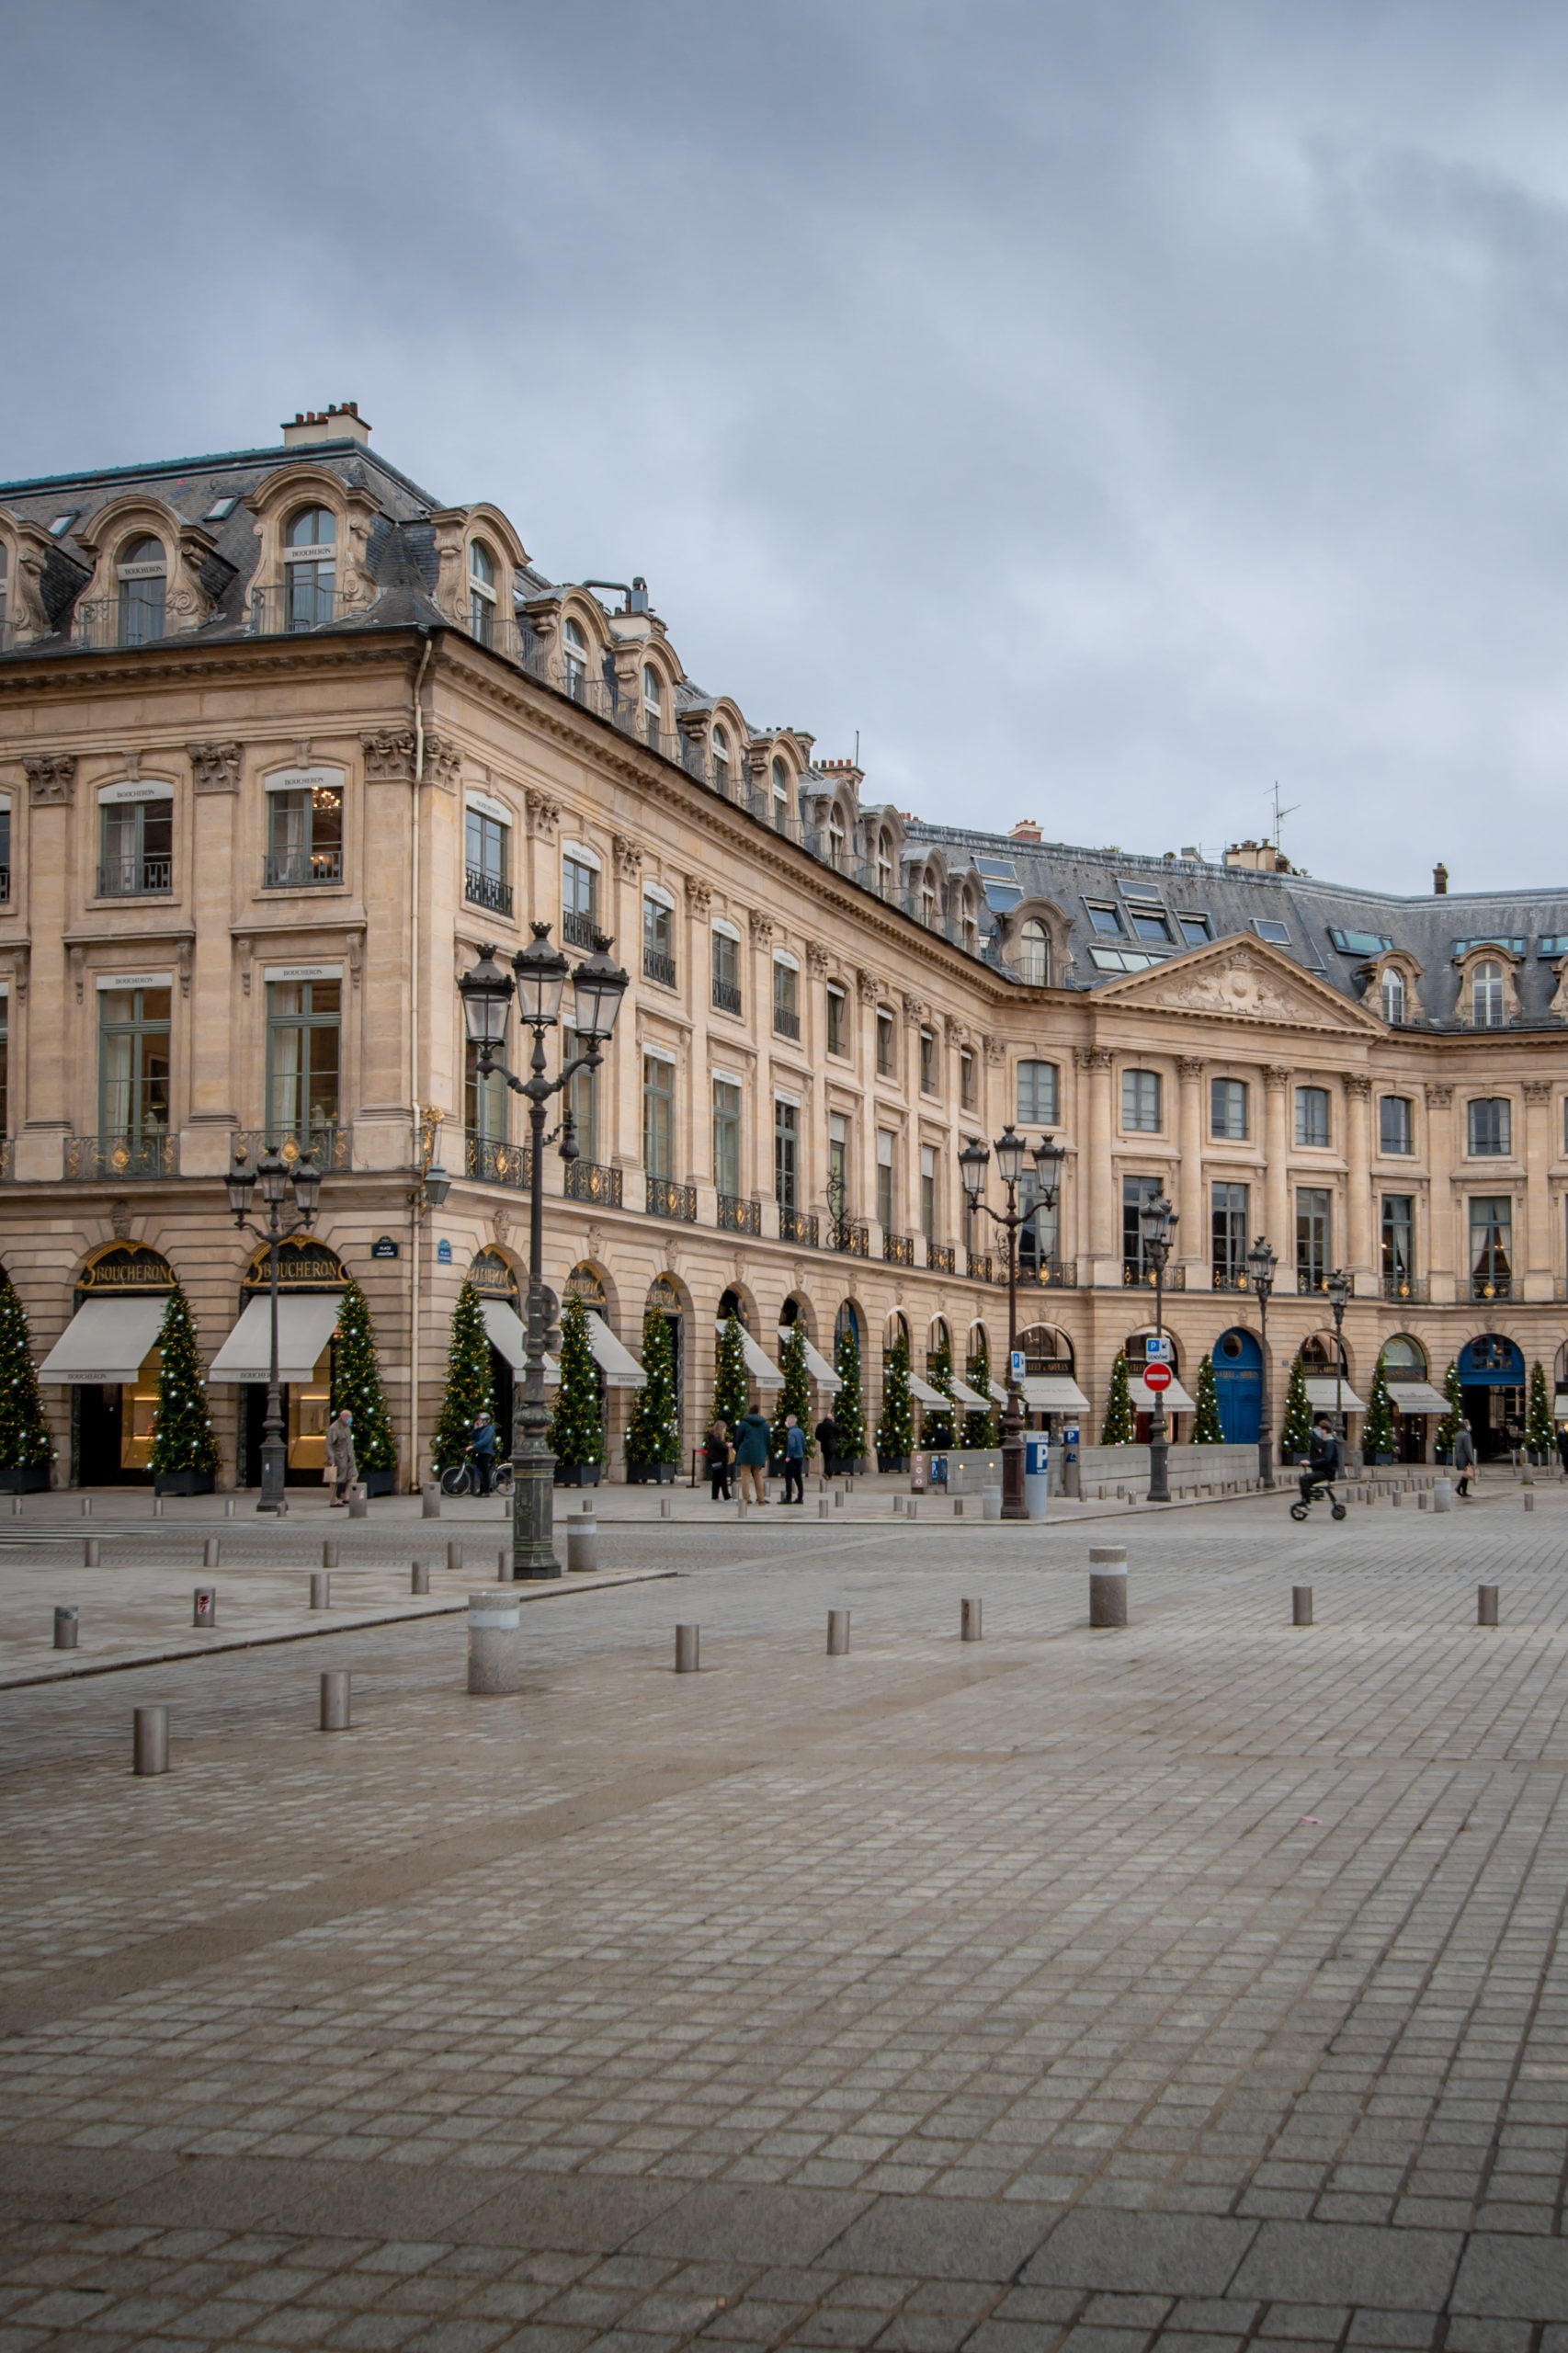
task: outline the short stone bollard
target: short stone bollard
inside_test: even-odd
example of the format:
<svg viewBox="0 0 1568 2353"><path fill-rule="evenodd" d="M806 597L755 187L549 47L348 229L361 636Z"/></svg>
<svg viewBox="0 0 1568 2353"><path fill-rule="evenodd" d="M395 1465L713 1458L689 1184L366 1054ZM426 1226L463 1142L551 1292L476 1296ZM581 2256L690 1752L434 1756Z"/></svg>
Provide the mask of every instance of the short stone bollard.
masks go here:
<svg viewBox="0 0 1568 2353"><path fill-rule="evenodd" d="M430 1589L430 1576L428 1564L416 1562L412 1564L411 1593L415 1596L428 1596Z"/></svg>
<svg viewBox="0 0 1568 2353"><path fill-rule="evenodd" d="M983 1608L981 1598L965 1598L960 1600L960 1641L968 1643L983 1640Z"/></svg>
<svg viewBox="0 0 1568 2353"><path fill-rule="evenodd" d="M87 1518L93 1515L93 1498L89 1495L84 1495L81 1500L81 1516Z"/></svg>
<svg viewBox="0 0 1568 2353"><path fill-rule="evenodd" d="M1483 1584L1478 1586L1477 1624L1485 1627L1497 1627L1499 1623L1499 1589L1497 1586Z"/></svg>
<svg viewBox="0 0 1568 2353"><path fill-rule="evenodd" d="M462 1543L457 1540L449 1540L447 1551L447 1565L449 1572L462 1573L464 1566L464 1552Z"/></svg>
<svg viewBox="0 0 1568 2353"><path fill-rule="evenodd" d="M677 1624L676 1631L676 1670L677 1674L699 1672L699 1627L695 1624Z"/></svg>
<svg viewBox="0 0 1568 2353"><path fill-rule="evenodd" d="M1533 1512L1535 1508L1535 1496L1532 1490L1527 1489L1523 1496L1523 1503L1526 1512Z"/></svg>
<svg viewBox="0 0 1568 2353"><path fill-rule="evenodd" d="M152 1507L152 1513L154 1518L162 1518L165 1516L165 1497L155 1494L153 1499Z"/></svg>
<svg viewBox="0 0 1568 2353"><path fill-rule="evenodd" d="M1313 1623L1313 1590L1311 1586L1297 1586L1292 1587L1292 1625L1299 1627L1311 1627Z"/></svg>
<svg viewBox="0 0 1568 2353"><path fill-rule="evenodd" d="M439 1518L441 1515L441 1496L438 1485L433 1482L425 1482L421 1487L422 1517L426 1519Z"/></svg>
<svg viewBox="0 0 1568 2353"><path fill-rule="evenodd" d="M962 1518L964 1514L964 1497L957 1496L952 1499L952 1512L954 1518Z"/></svg>
<svg viewBox="0 0 1568 2353"><path fill-rule="evenodd" d="M913 1520L917 1515L919 1506L915 1498L912 1496L905 1501L905 1517Z"/></svg>
<svg viewBox="0 0 1568 2353"><path fill-rule="evenodd" d="M348 1670L323 1671L320 1679L320 1727L323 1732L340 1732L351 1729L351 1676Z"/></svg>
<svg viewBox="0 0 1568 2353"><path fill-rule="evenodd" d="M368 1499L367 1491L363 1484L356 1483L350 1487L347 1499L347 1511L350 1519L368 1518Z"/></svg>
<svg viewBox="0 0 1568 2353"><path fill-rule="evenodd" d="M203 1552L203 1567L208 1568L214 1568L221 1564L221 1543L219 1539L210 1537L204 1540Z"/></svg>
<svg viewBox="0 0 1568 2353"><path fill-rule="evenodd" d="M744 1496L736 1498L736 1518L743 1521L746 1518L747 1505Z"/></svg>
<svg viewBox="0 0 1568 2353"><path fill-rule="evenodd" d="M672 1518L673 1506L671 1498L666 1497L661 1497L659 1503L659 1515L661 1518L666 1520Z"/></svg>
<svg viewBox="0 0 1568 2353"><path fill-rule="evenodd" d="M236 1512L235 1498L231 1495L224 1501L224 1518L231 1519L235 1518Z"/></svg>
<svg viewBox="0 0 1568 2353"><path fill-rule="evenodd" d="M84 1539L83 1552L85 1566L93 1567L99 1565L100 1540L95 1538Z"/></svg>
<svg viewBox="0 0 1568 2353"><path fill-rule="evenodd" d="M78 1647L79 1614L77 1606L57 1606L53 1612L53 1647L57 1650L74 1650Z"/></svg>
<svg viewBox="0 0 1568 2353"><path fill-rule="evenodd" d="M468 1597L468 1691L472 1696L513 1693L520 1688L522 1665L519 1600L513 1595L502 1596L493 1590Z"/></svg>
<svg viewBox="0 0 1568 2353"><path fill-rule="evenodd" d="M312 1572L310 1582L310 1608L313 1610L331 1608L331 1575L327 1571Z"/></svg>
<svg viewBox="0 0 1568 2353"><path fill-rule="evenodd" d="M892 1508L894 1516L900 1516L903 1513L905 1506L905 1496L901 1493L895 1493L892 1499Z"/></svg>
<svg viewBox="0 0 1568 2353"><path fill-rule="evenodd" d="M1001 1521L1003 1498L1001 1488L985 1488L982 1494L983 1519L987 1522Z"/></svg>
<svg viewBox="0 0 1568 2353"><path fill-rule="evenodd" d="M581 1514L569 1518L567 1523L567 1567L569 1572L593 1574L597 1570L597 1520L591 1506L585 1506Z"/></svg>
<svg viewBox="0 0 1568 2353"><path fill-rule="evenodd" d="M1095 1546L1090 1548L1090 1628L1122 1628L1128 1624L1128 1590L1125 1546Z"/></svg>
<svg viewBox="0 0 1568 2353"><path fill-rule="evenodd" d="M833 1505L835 1509L842 1508L845 1501L845 1491L843 1487L838 1487L834 1490L833 1496Z"/></svg>
<svg viewBox="0 0 1568 2353"><path fill-rule="evenodd" d="M19 1493L14 1493L12 1498L12 1516L18 1518L24 1517L24 1496Z"/></svg>
<svg viewBox="0 0 1568 2353"><path fill-rule="evenodd" d="M199 1586L193 1591L193 1626L210 1630L216 1627L217 1595L215 1586Z"/></svg>
<svg viewBox="0 0 1568 2353"><path fill-rule="evenodd" d="M1432 1491L1432 1510L1437 1513L1451 1512L1453 1502L1453 1489L1451 1481L1441 1479L1435 1483Z"/></svg>
<svg viewBox="0 0 1568 2353"><path fill-rule="evenodd" d="M818 1518L824 1521L830 1518L833 1506L828 1497L821 1495L818 1499Z"/></svg>
<svg viewBox="0 0 1568 2353"><path fill-rule="evenodd" d="M1403 1503L1403 1492L1398 1487L1394 1487L1391 1495L1391 1505L1394 1507L1402 1507Z"/></svg>
<svg viewBox="0 0 1568 2353"><path fill-rule="evenodd" d="M140 1777L160 1775L168 1772L168 1707L160 1704L135 1708L133 1714L133 1774Z"/></svg>
<svg viewBox="0 0 1568 2353"><path fill-rule="evenodd" d="M338 1544L333 1540L324 1540L322 1547L322 1566L327 1570L338 1566L339 1557Z"/></svg>
<svg viewBox="0 0 1568 2353"><path fill-rule="evenodd" d="M1417 1494L1417 1509L1426 1510L1430 1509L1430 1497L1428 1493L1424 1489Z"/></svg>
<svg viewBox="0 0 1568 2353"><path fill-rule="evenodd" d="M848 1609L830 1609L828 1616L826 1653L830 1656L848 1655L850 1648L850 1613Z"/></svg>
<svg viewBox="0 0 1568 2353"><path fill-rule="evenodd" d="M510 1546L503 1546L497 1552L497 1582L504 1584L512 1582L512 1570L513 1566Z"/></svg>

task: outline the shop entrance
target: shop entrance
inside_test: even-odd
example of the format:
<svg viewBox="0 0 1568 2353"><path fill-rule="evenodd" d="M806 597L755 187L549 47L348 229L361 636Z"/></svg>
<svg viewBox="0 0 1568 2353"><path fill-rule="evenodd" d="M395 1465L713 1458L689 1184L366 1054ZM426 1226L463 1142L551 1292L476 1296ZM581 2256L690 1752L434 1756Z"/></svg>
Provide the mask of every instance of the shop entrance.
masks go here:
<svg viewBox="0 0 1568 2353"><path fill-rule="evenodd" d="M331 1349L309 1381L279 1383L286 1443L285 1486L322 1486L325 1481L325 1434L331 1416ZM261 1456L267 1409L267 1384L252 1382L244 1388L244 1486L254 1487L261 1484Z"/></svg>
<svg viewBox="0 0 1568 2353"><path fill-rule="evenodd" d="M1459 1358L1463 1412L1470 1424L1479 1459L1483 1461L1498 1458L1523 1444L1526 1404L1526 1374L1523 1355L1516 1344L1504 1336L1487 1333L1468 1343Z"/></svg>

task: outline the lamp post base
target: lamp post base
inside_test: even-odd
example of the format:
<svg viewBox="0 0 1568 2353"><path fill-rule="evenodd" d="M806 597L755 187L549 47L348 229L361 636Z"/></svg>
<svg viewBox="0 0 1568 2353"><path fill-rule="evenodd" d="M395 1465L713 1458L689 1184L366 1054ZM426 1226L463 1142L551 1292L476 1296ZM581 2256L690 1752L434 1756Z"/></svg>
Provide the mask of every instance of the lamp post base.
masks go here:
<svg viewBox="0 0 1568 2353"><path fill-rule="evenodd" d="M1150 1448L1150 1475L1147 1499L1151 1503L1169 1503L1168 1474L1168 1434L1165 1412L1163 1406L1157 1409L1151 1427Z"/></svg>
<svg viewBox="0 0 1568 2353"><path fill-rule="evenodd" d="M548 1444L540 1438L525 1432L515 1447L512 1460L514 1475L512 1575L514 1582L562 1577L563 1570L553 1552L553 1479L555 1458Z"/></svg>
<svg viewBox="0 0 1568 2353"><path fill-rule="evenodd" d="M1004 1425L1003 1448L1003 1483L1001 1518L1005 1520L1026 1520L1028 1517L1025 1495L1025 1450L1020 1423L1010 1415Z"/></svg>
<svg viewBox="0 0 1568 2353"><path fill-rule="evenodd" d="M256 1507L257 1511L283 1516L288 1510L285 1490L287 1454L286 1448L280 1441L264 1440L261 1451L261 1477L260 1495Z"/></svg>

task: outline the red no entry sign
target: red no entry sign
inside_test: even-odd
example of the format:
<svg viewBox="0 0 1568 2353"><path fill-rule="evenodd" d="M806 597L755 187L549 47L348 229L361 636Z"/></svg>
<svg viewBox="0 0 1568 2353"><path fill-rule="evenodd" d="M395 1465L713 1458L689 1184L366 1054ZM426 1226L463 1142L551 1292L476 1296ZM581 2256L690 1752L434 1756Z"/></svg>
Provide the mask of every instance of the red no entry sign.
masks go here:
<svg viewBox="0 0 1568 2353"><path fill-rule="evenodd" d="M1153 1362L1147 1365L1143 1377L1147 1388L1156 1394L1164 1391L1170 1385L1172 1375L1169 1367L1162 1363Z"/></svg>

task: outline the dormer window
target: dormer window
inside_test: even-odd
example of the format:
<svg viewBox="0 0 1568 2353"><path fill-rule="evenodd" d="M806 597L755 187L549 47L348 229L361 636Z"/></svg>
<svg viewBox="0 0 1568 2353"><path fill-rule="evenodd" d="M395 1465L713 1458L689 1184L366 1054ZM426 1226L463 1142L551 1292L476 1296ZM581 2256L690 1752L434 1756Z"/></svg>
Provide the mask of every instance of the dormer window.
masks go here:
<svg viewBox="0 0 1568 2353"><path fill-rule="evenodd" d="M496 603L496 566L494 555L483 541L475 540L470 543L469 563L469 623L471 633L483 644L494 645L495 639Z"/></svg>
<svg viewBox="0 0 1568 2353"><path fill-rule="evenodd" d="M715 725L712 731L711 748L714 789L724 797L729 798L731 775L730 747L727 733L722 725Z"/></svg>
<svg viewBox="0 0 1568 2353"><path fill-rule="evenodd" d="M284 549L286 627L290 631L312 629L332 620L335 608L336 517L329 508L315 506L298 511L286 526Z"/></svg>
<svg viewBox="0 0 1568 2353"><path fill-rule="evenodd" d="M642 673L642 687L645 740L652 748L659 749L663 715L662 687L658 673L651 665L645 665Z"/></svg>
<svg viewBox="0 0 1568 2353"><path fill-rule="evenodd" d="M1403 976L1398 969L1391 966L1384 969L1381 978L1381 996L1382 1017L1389 1027L1400 1026L1405 1020L1406 989Z"/></svg>
<svg viewBox="0 0 1568 2353"><path fill-rule="evenodd" d="M138 645L158 641L165 633L167 559L162 540L152 535L143 535L129 540L122 549L117 567L119 630L119 642L123 646Z"/></svg>
<svg viewBox="0 0 1568 2353"><path fill-rule="evenodd" d="M1505 1019L1505 989L1503 967L1497 961L1484 961L1474 967L1471 988L1473 1023L1476 1028L1503 1026Z"/></svg>
<svg viewBox="0 0 1568 2353"><path fill-rule="evenodd" d="M775 757L771 763L772 816L775 828L781 833L787 832L790 811L790 790L788 767L782 759Z"/></svg>
<svg viewBox="0 0 1568 2353"><path fill-rule="evenodd" d="M830 862L835 870L842 871L845 868L846 831L841 814L835 802L829 813L828 835Z"/></svg>
<svg viewBox="0 0 1568 2353"><path fill-rule="evenodd" d="M585 631L575 620L568 618L563 624L563 670L565 693L579 704L586 701L588 644Z"/></svg>
<svg viewBox="0 0 1568 2353"><path fill-rule="evenodd" d="M877 887L880 895L885 899L892 897L893 870L891 838L884 831L879 835L877 855Z"/></svg>
<svg viewBox="0 0 1568 2353"><path fill-rule="evenodd" d="M1021 926L1018 968L1020 979L1028 985L1044 986L1050 983L1050 953L1048 938L1043 926L1038 921L1030 919Z"/></svg>
<svg viewBox="0 0 1568 2353"><path fill-rule="evenodd" d="M920 896L920 919L926 927L934 929L937 927L937 893L930 873L926 872L922 879Z"/></svg>

